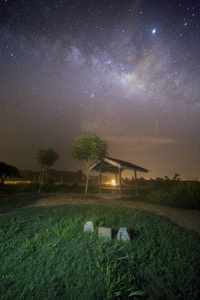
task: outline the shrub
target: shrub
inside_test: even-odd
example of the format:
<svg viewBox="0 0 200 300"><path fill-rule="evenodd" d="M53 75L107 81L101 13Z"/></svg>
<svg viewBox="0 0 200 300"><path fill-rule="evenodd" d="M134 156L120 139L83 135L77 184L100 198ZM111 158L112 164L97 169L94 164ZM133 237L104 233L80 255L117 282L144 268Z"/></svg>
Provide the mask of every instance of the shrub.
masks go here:
<svg viewBox="0 0 200 300"><path fill-rule="evenodd" d="M69 189L67 185L65 184L59 184L55 186L56 188L56 192L65 193L69 192Z"/></svg>
<svg viewBox="0 0 200 300"><path fill-rule="evenodd" d="M147 197L147 201L150 202L160 204L168 205L182 208L193 209L200 209L200 184L199 182L189 181L185 181L180 182L177 182L170 187L168 186L164 188L157 190L152 191Z"/></svg>
<svg viewBox="0 0 200 300"><path fill-rule="evenodd" d="M27 192L34 193L38 191L39 185L38 183L20 183L16 184L7 184L3 186L2 185L0 190L1 194L9 194L22 193Z"/></svg>
<svg viewBox="0 0 200 300"><path fill-rule="evenodd" d="M53 177L50 175L49 175L45 177L44 183L48 185L55 185L55 181Z"/></svg>

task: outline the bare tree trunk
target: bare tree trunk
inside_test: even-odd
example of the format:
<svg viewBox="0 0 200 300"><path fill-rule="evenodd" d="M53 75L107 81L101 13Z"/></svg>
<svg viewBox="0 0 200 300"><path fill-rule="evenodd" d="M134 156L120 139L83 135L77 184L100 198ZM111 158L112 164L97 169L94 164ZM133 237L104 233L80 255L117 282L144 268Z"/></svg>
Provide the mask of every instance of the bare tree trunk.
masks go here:
<svg viewBox="0 0 200 300"><path fill-rule="evenodd" d="M41 191L41 187L43 182L44 174L45 170L43 169L41 178L38 192L39 194Z"/></svg>
<svg viewBox="0 0 200 300"><path fill-rule="evenodd" d="M4 185L4 184L6 177L7 176L3 175L1 177L1 183L0 184L3 185Z"/></svg>
<svg viewBox="0 0 200 300"><path fill-rule="evenodd" d="M38 182L39 184L41 180L41 173L39 173L39 177Z"/></svg>
<svg viewBox="0 0 200 300"><path fill-rule="evenodd" d="M87 164L87 176L86 181L85 194L87 194L88 186L89 172L89 167Z"/></svg>

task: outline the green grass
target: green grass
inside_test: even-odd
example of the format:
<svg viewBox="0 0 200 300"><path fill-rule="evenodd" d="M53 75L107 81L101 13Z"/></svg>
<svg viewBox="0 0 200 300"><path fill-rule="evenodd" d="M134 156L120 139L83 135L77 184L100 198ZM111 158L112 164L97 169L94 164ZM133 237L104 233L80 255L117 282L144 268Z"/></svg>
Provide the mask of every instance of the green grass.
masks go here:
<svg viewBox="0 0 200 300"><path fill-rule="evenodd" d="M43 194L33 193L18 193L20 194L6 195L0 195L0 214L3 213L7 213L11 211L15 212L17 210L21 208L25 207L29 205L35 204L36 201L43 198L46 198L52 195L53 194L49 194L41 193Z"/></svg>
<svg viewBox="0 0 200 300"><path fill-rule="evenodd" d="M147 213L119 207L109 207L65 205L61 206L22 209L18 207L12 209L5 215L0 218L0 299L95 299L199 299L200 267L200 240L194 233L179 227L164 219ZM106 242L97 238L97 230L100 225L115 228L126 227L136 233L130 243L120 242L115 239ZM91 220L96 221L97 227L93 233L84 233L83 229L85 222Z"/></svg>

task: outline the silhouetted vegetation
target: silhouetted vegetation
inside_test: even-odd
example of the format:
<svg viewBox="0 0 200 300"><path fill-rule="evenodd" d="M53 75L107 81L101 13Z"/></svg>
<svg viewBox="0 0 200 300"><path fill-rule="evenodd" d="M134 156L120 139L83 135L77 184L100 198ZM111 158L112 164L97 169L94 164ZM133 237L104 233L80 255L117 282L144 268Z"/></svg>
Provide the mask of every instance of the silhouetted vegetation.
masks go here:
<svg viewBox="0 0 200 300"><path fill-rule="evenodd" d="M15 167L7 164L3 162L0 162L0 184L3 185L5 181L5 180L7 177L14 178L22 178L20 171Z"/></svg>
<svg viewBox="0 0 200 300"><path fill-rule="evenodd" d="M180 175L176 173L171 180L169 177L151 179L147 180L142 177L138 179L139 196L136 198L132 198L135 194L135 190L127 189L122 193L130 199L128 200L140 201L176 207L200 210L200 181L184 181L180 179ZM61 171L50 169L46 177L44 173L43 193L84 193L84 189L86 177L81 169L76 172ZM34 193L38 191L39 186L38 179L39 181L40 172L35 172L30 170L28 171L21 171L24 181L29 181L29 184L22 181L15 184L8 184L1 186L0 195L19 193ZM94 194L99 192L99 177L97 176L89 179L90 185L89 183L88 192ZM122 186L127 188L131 187L135 187L135 179L133 178L122 178ZM106 193L114 193L111 189L110 191L106 191Z"/></svg>
<svg viewBox="0 0 200 300"><path fill-rule="evenodd" d="M163 178L159 178L146 180L142 177L138 179L139 195L138 199L141 201L157 204L164 205L181 208L193 209L200 210L200 181L184 181L180 179L180 174L176 173L171 180L167 175ZM127 187L135 185L134 178L128 179L130 178L126 178L122 180L123 185Z"/></svg>
<svg viewBox="0 0 200 300"><path fill-rule="evenodd" d="M62 171L53 169L49 169L48 172L48 173L53 179L55 183L59 184L74 183L80 183L85 182L85 180L86 176L84 175L82 170L79 170L75 172L69 171ZM41 171L24 170L20 170L21 173L24 181L27 181L35 183L39 182L39 180L41 176Z"/></svg>
<svg viewBox="0 0 200 300"><path fill-rule="evenodd" d="M161 204L176 207L192 209L196 209L199 210L200 208L200 182L190 181L184 181L174 182L170 181L166 183L165 183L162 188L151 191L146 199L146 201L151 202L149 203Z"/></svg>

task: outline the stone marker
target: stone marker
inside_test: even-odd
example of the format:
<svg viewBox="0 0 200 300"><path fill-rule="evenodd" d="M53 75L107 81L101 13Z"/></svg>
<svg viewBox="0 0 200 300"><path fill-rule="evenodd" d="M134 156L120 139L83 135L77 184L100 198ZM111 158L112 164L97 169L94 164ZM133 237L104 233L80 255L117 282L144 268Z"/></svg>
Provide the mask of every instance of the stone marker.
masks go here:
<svg viewBox="0 0 200 300"><path fill-rule="evenodd" d="M93 221L89 221L85 223L87 224L84 225L84 233L86 231L93 232L94 230L94 222Z"/></svg>
<svg viewBox="0 0 200 300"><path fill-rule="evenodd" d="M98 237L103 239L106 240L111 240L112 238L112 230L111 228L99 227L98 232Z"/></svg>
<svg viewBox="0 0 200 300"><path fill-rule="evenodd" d="M120 228L117 234L117 239L119 240L126 241L126 242L130 241L130 237L128 233L127 228Z"/></svg>

